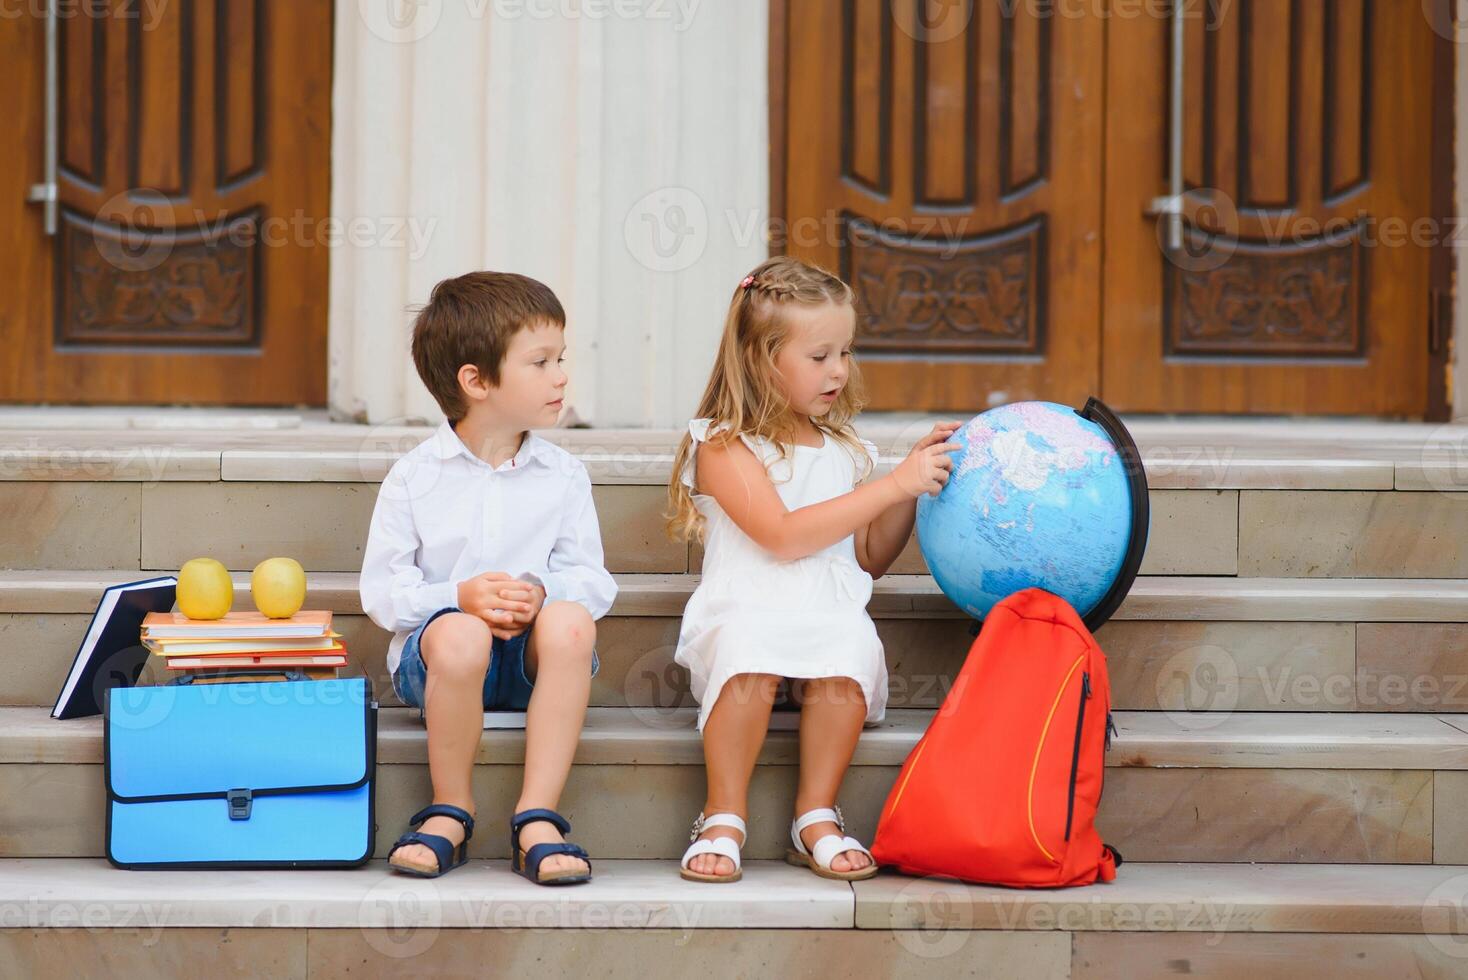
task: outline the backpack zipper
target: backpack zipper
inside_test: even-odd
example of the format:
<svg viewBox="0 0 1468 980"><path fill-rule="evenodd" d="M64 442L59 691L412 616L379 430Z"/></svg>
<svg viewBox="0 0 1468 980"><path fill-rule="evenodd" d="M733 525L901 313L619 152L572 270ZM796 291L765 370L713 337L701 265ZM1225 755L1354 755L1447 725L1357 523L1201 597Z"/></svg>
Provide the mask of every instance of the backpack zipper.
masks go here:
<svg viewBox="0 0 1468 980"><path fill-rule="evenodd" d="M1027 813L1030 833L1033 841L1044 856L1053 863L1060 863L1043 845L1036 830L1034 820L1033 792L1042 753L1056 711L1072 676L1085 660L1083 655L1074 662L1064 678L1044 724L1036 750L1029 779L1027 794Z"/></svg>
<svg viewBox="0 0 1468 980"><path fill-rule="evenodd" d="M1064 839L1068 842L1071 835L1079 758L1086 705L1091 696L1091 691L1088 671L1082 674L1082 689L1078 712L1073 748L1072 763L1069 781L1067 807L1067 815Z"/></svg>

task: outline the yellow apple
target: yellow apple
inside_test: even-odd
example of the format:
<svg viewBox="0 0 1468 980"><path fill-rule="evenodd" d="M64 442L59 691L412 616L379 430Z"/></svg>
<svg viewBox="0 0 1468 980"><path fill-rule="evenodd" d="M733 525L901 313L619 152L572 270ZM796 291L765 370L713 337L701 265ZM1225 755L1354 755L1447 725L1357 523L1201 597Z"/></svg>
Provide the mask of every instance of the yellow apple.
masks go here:
<svg viewBox="0 0 1468 980"><path fill-rule="evenodd" d="M202 620L218 620L231 610L233 598L233 587L228 571L222 563L210 558L196 558L187 561L179 571L176 598L179 609L187 618Z"/></svg>
<svg viewBox="0 0 1468 980"><path fill-rule="evenodd" d="M294 559L286 557L274 557L261 562L254 568L251 579L251 592L257 609L269 618L290 618L303 606L306 594L306 577L302 565Z"/></svg>

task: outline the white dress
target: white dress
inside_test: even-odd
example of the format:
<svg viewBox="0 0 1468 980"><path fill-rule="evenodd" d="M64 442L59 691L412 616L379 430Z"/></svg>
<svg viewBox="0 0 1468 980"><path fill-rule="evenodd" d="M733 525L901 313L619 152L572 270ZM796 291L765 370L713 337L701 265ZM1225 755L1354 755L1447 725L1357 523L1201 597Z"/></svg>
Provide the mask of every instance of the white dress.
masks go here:
<svg viewBox="0 0 1468 980"><path fill-rule="evenodd" d="M866 698L868 724L883 719L887 698L887 674L883 647L866 608L872 593L872 578L857 562L853 535L811 555L781 562L746 535L710 495L693 493L693 502L707 521L702 579L686 605L674 660L690 671L692 692L700 705L697 727L702 730L726 680L740 673L766 673L789 678L844 676L856 680ZM779 460L779 450L767 440L742 434L741 439L764 464L787 510L822 502L852 491L864 465L846 446L826 435L823 447L794 446L791 460ZM694 419L688 427L696 443L707 440L711 419ZM692 490L695 486L696 446L680 479ZM877 448L863 439L862 444L875 464Z"/></svg>

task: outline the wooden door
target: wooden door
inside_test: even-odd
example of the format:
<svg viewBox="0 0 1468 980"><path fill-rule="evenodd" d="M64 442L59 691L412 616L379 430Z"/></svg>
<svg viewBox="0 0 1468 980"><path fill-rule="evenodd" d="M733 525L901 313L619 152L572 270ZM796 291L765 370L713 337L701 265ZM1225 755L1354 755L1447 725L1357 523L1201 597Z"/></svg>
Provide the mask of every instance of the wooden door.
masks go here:
<svg viewBox="0 0 1468 980"><path fill-rule="evenodd" d="M59 5L59 229L53 238L45 233L40 205L25 202L28 187L43 180L45 20L31 13L7 21L0 33L0 82L7 94L12 148L0 158L0 398L10 402L246 404L325 404L327 380L326 325L332 4L329 0L180 0L159 4L128 0Z"/></svg>
<svg viewBox="0 0 1468 980"><path fill-rule="evenodd" d="M1420 4L1355 0L1235 0L1227 4L1191 0L1186 7L1184 169L1188 193L1184 248L1175 254L1159 246L1159 219L1147 214L1149 201L1167 191L1169 17L1113 18L1109 24L1103 367L1102 393L1114 408L1128 411L1382 414L1421 417L1427 408L1429 258L1432 173L1433 32Z"/></svg>
<svg viewBox="0 0 1468 980"><path fill-rule="evenodd" d="M837 269L854 285L863 308L858 344L876 408L955 412L1028 397L1077 403L1090 393L1130 412L1359 414L1416 417L1442 412L1447 289L1428 279L1452 232L1441 204L1453 127L1440 124L1443 99L1451 106L1451 45L1434 34L1431 14L1446 22L1446 2L1399 5L1376 0L1186 0L1183 248L1172 250L1153 203L1169 191L1170 15L1156 16L1147 5L1071 7L992 0L772 0L773 210L787 220L786 251Z"/></svg>
<svg viewBox="0 0 1468 980"><path fill-rule="evenodd" d="M1103 19L1043 16L1045 5L968 0L790 0L775 5L776 157L783 166L784 249L840 273L856 290L861 315L856 345L873 408L962 411L1025 398L1080 404L1099 384Z"/></svg>

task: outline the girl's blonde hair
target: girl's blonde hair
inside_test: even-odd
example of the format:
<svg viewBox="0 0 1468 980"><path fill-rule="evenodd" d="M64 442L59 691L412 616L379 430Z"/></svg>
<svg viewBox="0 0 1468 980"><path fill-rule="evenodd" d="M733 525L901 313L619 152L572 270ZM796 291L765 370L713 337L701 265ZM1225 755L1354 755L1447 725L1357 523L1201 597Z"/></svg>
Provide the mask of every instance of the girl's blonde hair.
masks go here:
<svg viewBox="0 0 1468 980"><path fill-rule="evenodd" d="M709 442L724 445L744 434L771 440L784 460L792 457L796 432L796 418L778 383L775 358L789 340L790 328L785 312L794 306L853 305L854 296L849 284L825 270L787 256L777 256L762 263L736 287L729 308L713 371L700 401L696 418L711 418ZM846 446L864 465L861 480L870 475L873 467L851 424L865 403L858 365L851 359L847 382L826 414L809 419L816 429ZM665 515L668 537L682 541L703 537L704 519L693 503L692 494L679 478L698 448L690 433L684 433L675 455L669 489L670 512Z"/></svg>

